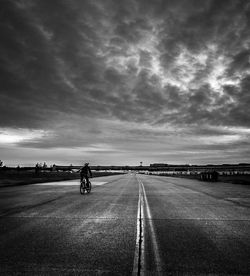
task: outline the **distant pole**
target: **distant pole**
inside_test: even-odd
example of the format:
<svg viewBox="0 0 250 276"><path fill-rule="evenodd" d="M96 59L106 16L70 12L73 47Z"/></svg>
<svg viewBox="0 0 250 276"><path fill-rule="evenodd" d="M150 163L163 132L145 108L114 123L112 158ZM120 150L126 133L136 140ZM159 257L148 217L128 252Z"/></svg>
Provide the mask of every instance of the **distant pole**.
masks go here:
<svg viewBox="0 0 250 276"><path fill-rule="evenodd" d="M140 162L140 166L142 167L142 163L144 162Z"/></svg>

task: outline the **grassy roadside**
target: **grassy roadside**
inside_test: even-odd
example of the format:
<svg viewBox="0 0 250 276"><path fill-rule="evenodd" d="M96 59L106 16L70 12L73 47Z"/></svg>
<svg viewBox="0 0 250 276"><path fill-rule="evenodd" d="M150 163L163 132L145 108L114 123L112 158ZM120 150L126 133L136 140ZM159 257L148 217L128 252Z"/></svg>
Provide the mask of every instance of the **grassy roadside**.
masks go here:
<svg viewBox="0 0 250 276"><path fill-rule="evenodd" d="M39 183L46 182L50 182L61 181L79 179L80 177L79 173L63 172L37 172L39 173L31 172L1 172L0 175L0 187L12 186L23 185ZM121 173L107 172L103 172L93 171L93 177L98 177L112 175L123 174Z"/></svg>
<svg viewBox="0 0 250 276"><path fill-rule="evenodd" d="M221 175L223 176L219 176L219 181L223 182L227 182L235 184L248 185L250 185L250 175Z"/></svg>

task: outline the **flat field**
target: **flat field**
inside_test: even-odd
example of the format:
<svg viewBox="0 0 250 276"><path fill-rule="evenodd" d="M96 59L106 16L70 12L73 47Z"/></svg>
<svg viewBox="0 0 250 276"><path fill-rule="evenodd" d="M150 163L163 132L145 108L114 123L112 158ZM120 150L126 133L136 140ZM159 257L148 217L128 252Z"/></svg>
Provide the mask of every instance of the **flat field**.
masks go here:
<svg viewBox="0 0 250 276"><path fill-rule="evenodd" d="M219 176L219 181L231 183L236 184L250 185L250 173L249 175L245 174L247 175L223 175Z"/></svg>

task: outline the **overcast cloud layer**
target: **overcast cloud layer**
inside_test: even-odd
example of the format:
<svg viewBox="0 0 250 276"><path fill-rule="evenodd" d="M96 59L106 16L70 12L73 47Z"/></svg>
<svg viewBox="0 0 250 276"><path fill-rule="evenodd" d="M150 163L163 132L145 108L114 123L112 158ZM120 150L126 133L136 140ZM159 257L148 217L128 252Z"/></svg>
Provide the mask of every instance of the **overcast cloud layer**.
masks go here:
<svg viewBox="0 0 250 276"><path fill-rule="evenodd" d="M0 47L0 139L1 159L10 164L20 163L29 164L38 161L79 164L86 160L94 164L137 164L141 162L192 163L196 164L250 162L250 115L249 111L250 99L250 1L224 0L216 1L166 0L128 0L124 1L110 0L101 1L63 0L44 1L27 0L19 1L1 0L0 23L1 38Z"/></svg>

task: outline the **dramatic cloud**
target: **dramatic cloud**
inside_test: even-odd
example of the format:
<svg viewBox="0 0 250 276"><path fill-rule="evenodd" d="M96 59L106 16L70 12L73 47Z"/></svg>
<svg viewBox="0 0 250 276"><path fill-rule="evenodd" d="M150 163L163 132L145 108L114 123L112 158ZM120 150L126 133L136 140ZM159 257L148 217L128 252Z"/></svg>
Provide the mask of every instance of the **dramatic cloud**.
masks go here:
<svg viewBox="0 0 250 276"><path fill-rule="evenodd" d="M78 163L85 159L95 163L132 164L140 161L151 162L190 163L237 162L249 161L250 116L248 111L250 103L250 2L243 0L209 0L205 1L191 0L128 0L124 1L108 0L52 0L37 1L29 0L3 0L1 4L0 85L0 136L1 158L8 163L22 163L22 154L26 152L24 163L28 164L40 158L49 162L66 163Z"/></svg>

